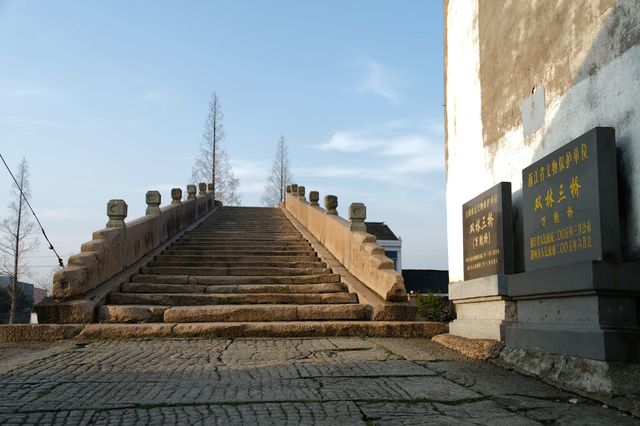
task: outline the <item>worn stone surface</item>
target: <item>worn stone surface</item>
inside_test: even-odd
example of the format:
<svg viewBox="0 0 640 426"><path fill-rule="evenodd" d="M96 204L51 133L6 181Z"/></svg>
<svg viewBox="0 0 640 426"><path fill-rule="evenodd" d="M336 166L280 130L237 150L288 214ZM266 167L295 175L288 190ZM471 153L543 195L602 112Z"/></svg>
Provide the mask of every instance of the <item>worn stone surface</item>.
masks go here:
<svg viewBox="0 0 640 426"><path fill-rule="evenodd" d="M638 424L637 419L584 398L557 390L532 379L488 364L461 360L458 354L424 339L313 338L309 339L154 339L87 341L61 348L26 347L14 348L26 353L23 362L13 363L13 369L0 375L0 423L95 424L401 424L487 424L510 425L554 424ZM410 354L429 353L428 360L414 360ZM0 346L0 361L6 362L6 350Z"/></svg>
<svg viewBox="0 0 640 426"><path fill-rule="evenodd" d="M76 324L21 324L19 325L0 325L0 342L51 342L59 340L72 338L82 331L83 326Z"/></svg>
<svg viewBox="0 0 640 426"><path fill-rule="evenodd" d="M325 196L325 210L313 207L293 196L288 195L285 209L291 221L316 239L347 271L386 301L399 302L406 301L406 292L402 275L393 269L394 265L392 260L384 256L384 249L377 244L375 236L361 232L352 232L351 223L337 215L337 197L329 195ZM364 206L355 203L349 217L356 218L367 217Z"/></svg>
<svg viewBox="0 0 640 426"><path fill-rule="evenodd" d="M433 340L442 345L457 351L472 359L481 360L486 360L498 356L503 346L501 342L489 339L471 339L447 333L435 336Z"/></svg>

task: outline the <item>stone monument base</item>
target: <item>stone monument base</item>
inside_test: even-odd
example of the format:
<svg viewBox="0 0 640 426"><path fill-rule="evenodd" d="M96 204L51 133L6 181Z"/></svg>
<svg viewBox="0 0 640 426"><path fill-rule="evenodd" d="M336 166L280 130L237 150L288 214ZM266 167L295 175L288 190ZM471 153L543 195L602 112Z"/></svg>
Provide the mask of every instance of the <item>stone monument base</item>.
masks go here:
<svg viewBox="0 0 640 426"><path fill-rule="evenodd" d="M640 329L639 325L640 287L640 262L628 263L616 263L588 261L567 265L531 271L510 276L507 293L517 304L517 323L505 325L505 344L511 347L532 351L538 351L600 360L634 362L640 361Z"/></svg>
<svg viewBox="0 0 640 426"><path fill-rule="evenodd" d="M449 324L449 334L475 339L490 339L504 341L504 334L505 326L513 323L516 318L515 302L511 301L507 296L508 286L508 275L495 275L449 284L449 300L454 303L457 319Z"/></svg>

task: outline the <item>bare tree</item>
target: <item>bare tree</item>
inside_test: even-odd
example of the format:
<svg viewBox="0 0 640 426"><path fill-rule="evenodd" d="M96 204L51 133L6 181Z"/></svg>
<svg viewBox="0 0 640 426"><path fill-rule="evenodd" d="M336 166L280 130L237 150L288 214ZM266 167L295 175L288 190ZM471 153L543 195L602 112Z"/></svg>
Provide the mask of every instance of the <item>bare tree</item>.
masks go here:
<svg viewBox="0 0 640 426"><path fill-rule="evenodd" d="M231 168L227 152L221 145L224 138L223 117L220 102L215 91L209 102L209 108L199 152L194 165L191 178L193 183L204 182L211 183L213 187L214 199L222 201L223 205L240 205L240 197L238 192L239 180L235 177Z"/></svg>
<svg viewBox="0 0 640 426"><path fill-rule="evenodd" d="M268 178L264 194L262 198L263 204L267 206L277 207L279 203L285 200L286 186L290 181L292 177L289 168L288 151L284 135L278 140L276 155L273 163L271 172Z"/></svg>
<svg viewBox="0 0 640 426"><path fill-rule="evenodd" d="M16 319L18 300L21 294L18 284L19 278L23 275L29 275L24 255L36 247L38 242L35 236L37 229L29 216L26 204L26 198L31 196L28 179L28 166L24 157L19 166L16 176L19 188L12 186L8 207L9 216L0 223L0 252L2 256L2 272L10 276L11 280L8 290L10 301L9 323L14 323Z"/></svg>

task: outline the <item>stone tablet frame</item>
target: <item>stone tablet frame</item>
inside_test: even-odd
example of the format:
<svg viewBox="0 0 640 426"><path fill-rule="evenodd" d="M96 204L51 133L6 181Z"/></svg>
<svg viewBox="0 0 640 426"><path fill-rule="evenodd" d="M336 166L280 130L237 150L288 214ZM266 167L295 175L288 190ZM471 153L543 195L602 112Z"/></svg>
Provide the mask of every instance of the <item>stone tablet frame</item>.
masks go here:
<svg viewBox="0 0 640 426"><path fill-rule="evenodd" d="M621 256L617 182L615 133L613 128L597 127L523 169L523 197L522 206L525 271L559 266L584 261L596 261L603 260L620 261Z"/></svg>
<svg viewBox="0 0 640 426"><path fill-rule="evenodd" d="M492 275L513 273L514 258L513 245L511 182L501 182L486 191L463 204L462 211L464 281ZM479 237L484 237L483 244L476 244L475 239ZM481 229L475 229L479 223Z"/></svg>

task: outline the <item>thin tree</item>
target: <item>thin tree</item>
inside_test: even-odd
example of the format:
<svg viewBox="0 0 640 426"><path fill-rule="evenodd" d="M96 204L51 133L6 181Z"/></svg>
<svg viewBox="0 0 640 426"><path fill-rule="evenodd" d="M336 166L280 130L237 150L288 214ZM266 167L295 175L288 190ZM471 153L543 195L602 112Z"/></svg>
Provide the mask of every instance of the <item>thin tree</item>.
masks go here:
<svg viewBox="0 0 640 426"><path fill-rule="evenodd" d="M193 183L207 182L212 184L214 199L222 201L223 205L240 205L240 197L238 193L239 181L233 174L227 152L221 144L224 139L223 117L220 102L214 91L209 102L209 108L206 120L199 152L194 165L191 178Z"/></svg>
<svg viewBox="0 0 640 426"><path fill-rule="evenodd" d="M277 207L279 203L285 201L286 186L291 180L292 176L289 167L288 151L285 138L282 135L277 144L276 153L271 172L267 180L267 182L262 200L263 204L267 206Z"/></svg>
<svg viewBox="0 0 640 426"><path fill-rule="evenodd" d="M15 324L18 304L21 293L18 285L19 279L22 275L29 275L24 255L36 248L38 242L35 236L37 229L30 217L27 209L26 198L31 196L28 178L28 166L24 157L19 166L16 176L19 188L13 185L10 194L10 201L8 205L9 216L0 223L0 252L3 258L2 267L3 273L10 276L11 281L8 290L10 299L9 322Z"/></svg>

